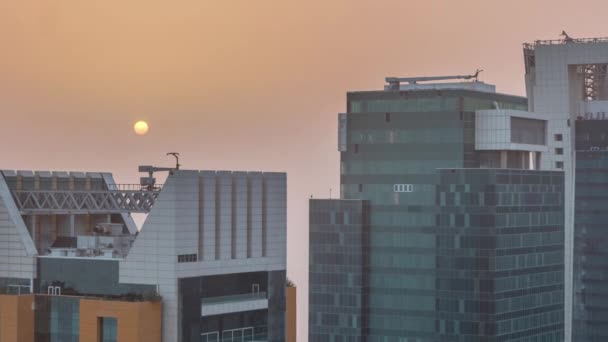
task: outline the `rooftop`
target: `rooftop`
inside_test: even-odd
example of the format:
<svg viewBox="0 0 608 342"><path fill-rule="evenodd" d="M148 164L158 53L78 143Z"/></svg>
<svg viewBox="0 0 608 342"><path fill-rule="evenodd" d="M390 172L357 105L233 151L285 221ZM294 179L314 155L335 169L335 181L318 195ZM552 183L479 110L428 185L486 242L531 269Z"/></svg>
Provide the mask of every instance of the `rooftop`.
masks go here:
<svg viewBox="0 0 608 342"><path fill-rule="evenodd" d="M19 210L24 214L75 214L82 213L86 214L99 213L111 214L116 213L145 213L149 212L162 188L160 184L115 184L111 174L105 173L61 172L0 170L3 176Z"/></svg>
<svg viewBox="0 0 608 342"><path fill-rule="evenodd" d="M546 40L536 40L531 43L524 43L524 49L533 49L538 46L556 45L575 44L580 44L603 43L608 43L608 37L584 38L572 38L566 35L564 39Z"/></svg>
<svg viewBox="0 0 608 342"><path fill-rule="evenodd" d="M385 91L401 91L424 90L460 89L464 89L471 90L494 93L496 90L494 85L487 84L478 80L479 75L483 70L477 69L474 74L466 75L433 76L413 77L386 77L385 82L386 80ZM449 80L455 80L458 82L443 82Z"/></svg>
<svg viewBox="0 0 608 342"><path fill-rule="evenodd" d="M30 236L37 255L50 257L123 258L127 255L136 237L137 229L131 215L135 213L145 214L150 212L163 187L156 183L148 167L143 172L148 172L150 177L141 177L141 184L115 184L112 174L101 172L60 172L19 170L0 170L0 207L22 217L25 230ZM160 168L152 168L153 172Z"/></svg>
<svg viewBox="0 0 608 342"><path fill-rule="evenodd" d="M452 82L430 83L413 83L392 85L390 84L385 86L385 91L397 90L400 91L410 91L433 90L466 90L490 93L496 93L496 86L479 81L473 81L471 82Z"/></svg>

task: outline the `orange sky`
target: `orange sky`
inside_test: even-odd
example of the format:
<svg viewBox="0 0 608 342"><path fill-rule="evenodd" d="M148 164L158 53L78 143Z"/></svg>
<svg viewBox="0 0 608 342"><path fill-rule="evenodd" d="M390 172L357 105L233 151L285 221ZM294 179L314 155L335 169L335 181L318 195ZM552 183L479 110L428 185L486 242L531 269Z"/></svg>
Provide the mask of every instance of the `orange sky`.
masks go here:
<svg viewBox="0 0 608 342"><path fill-rule="evenodd" d="M137 164L171 164L164 152L180 151L184 168L288 171L289 181L289 273L305 294L307 274L307 216L307 198L327 196L331 186L337 194L339 156L336 150L336 113L345 110L345 91L382 88L384 76L405 76L472 73L477 68L485 69L481 80L497 84L499 92L524 94L521 42L537 39L555 39L564 28L574 37L606 36L607 1L515 0L467 0L385 1L381 0L237 1L172 1L0 0L0 169L106 170L114 172L119 182L137 182ZM146 137L133 135L132 124L139 119L148 120L152 129ZM307 317L304 310L300 312L300 341L305 342Z"/></svg>

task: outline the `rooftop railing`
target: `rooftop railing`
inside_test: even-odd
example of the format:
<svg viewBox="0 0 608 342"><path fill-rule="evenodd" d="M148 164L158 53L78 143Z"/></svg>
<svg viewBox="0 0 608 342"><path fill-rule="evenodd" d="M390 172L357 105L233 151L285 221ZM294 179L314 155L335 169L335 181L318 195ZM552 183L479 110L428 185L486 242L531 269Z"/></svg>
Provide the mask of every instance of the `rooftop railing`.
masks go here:
<svg viewBox="0 0 608 342"><path fill-rule="evenodd" d="M252 293L232 295L214 297L210 297L201 299L201 304L220 304L234 302L251 300L264 299L268 298L266 292L258 292L256 293Z"/></svg>
<svg viewBox="0 0 608 342"><path fill-rule="evenodd" d="M158 191L162 190L162 188L163 184L156 184L152 186L148 186L139 184L107 184L107 188L112 191L112 190L123 191Z"/></svg>
<svg viewBox="0 0 608 342"><path fill-rule="evenodd" d="M597 38L586 38L568 39L546 40L537 40L532 43L524 43L524 48L528 49L532 49L537 46L546 45L559 45L575 43L597 43L608 42L608 37L599 37Z"/></svg>
<svg viewBox="0 0 608 342"><path fill-rule="evenodd" d="M52 214L73 213L146 213L150 211L161 189L154 186L142 189L138 184L140 188L133 190L114 188L103 190L20 190L12 191L13 197L18 208L23 214L42 213ZM126 187L124 184L119 186Z"/></svg>

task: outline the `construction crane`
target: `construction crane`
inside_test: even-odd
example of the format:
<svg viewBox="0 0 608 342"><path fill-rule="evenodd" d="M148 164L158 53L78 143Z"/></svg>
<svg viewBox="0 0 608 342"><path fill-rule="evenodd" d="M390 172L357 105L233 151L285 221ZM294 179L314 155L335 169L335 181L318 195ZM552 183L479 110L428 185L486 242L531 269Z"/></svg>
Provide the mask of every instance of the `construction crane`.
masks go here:
<svg viewBox="0 0 608 342"><path fill-rule="evenodd" d="M154 177L154 172L169 172L171 175L175 170L179 170L180 166L179 161L179 153L175 152L170 152L166 154L167 156L172 155L176 160L176 164L175 168L167 167L158 167L147 165L139 166L139 172L144 173L148 173L148 177L140 177L140 184L142 188L147 190L152 191L158 189L156 185L156 180Z"/></svg>
<svg viewBox="0 0 608 342"><path fill-rule="evenodd" d="M566 32L567 31L563 30L560 36L565 37L563 38L564 42L572 42L575 40L569 36Z"/></svg>
<svg viewBox="0 0 608 342"><path fill-rule="evenodd" d="M472 80L477 83L478 77L483 70L477 69L475 73L471 75L464 75L444 76L422 77L401 78L395 77L388 77L384 80L389 84L389 89L394 90L398 90L401 83L416 84L419 82L429 82L433 81L454 80Z"/></svg>

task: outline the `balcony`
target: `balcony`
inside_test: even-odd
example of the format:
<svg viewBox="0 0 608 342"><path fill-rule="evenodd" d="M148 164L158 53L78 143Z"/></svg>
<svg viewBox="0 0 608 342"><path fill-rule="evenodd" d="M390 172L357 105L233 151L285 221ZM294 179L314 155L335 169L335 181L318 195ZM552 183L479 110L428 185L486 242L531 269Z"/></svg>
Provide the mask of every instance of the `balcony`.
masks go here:
<svg viewBox="0 0 608 342"><path fill-rule="evenodd" d="M251 293L216 297L204 298L201 301L201 316L210 316L236 312L240 312L267 309L268 307L268 300L266 292L253 292Z"/></svg>
<svg viewBox="0 0 608 342"><path fill-rule="evenodd" d="M257 326L255 327L246 327L228 330L221 331L217 331L202 333L200 342L267 342L267 326Z"/></svg>

